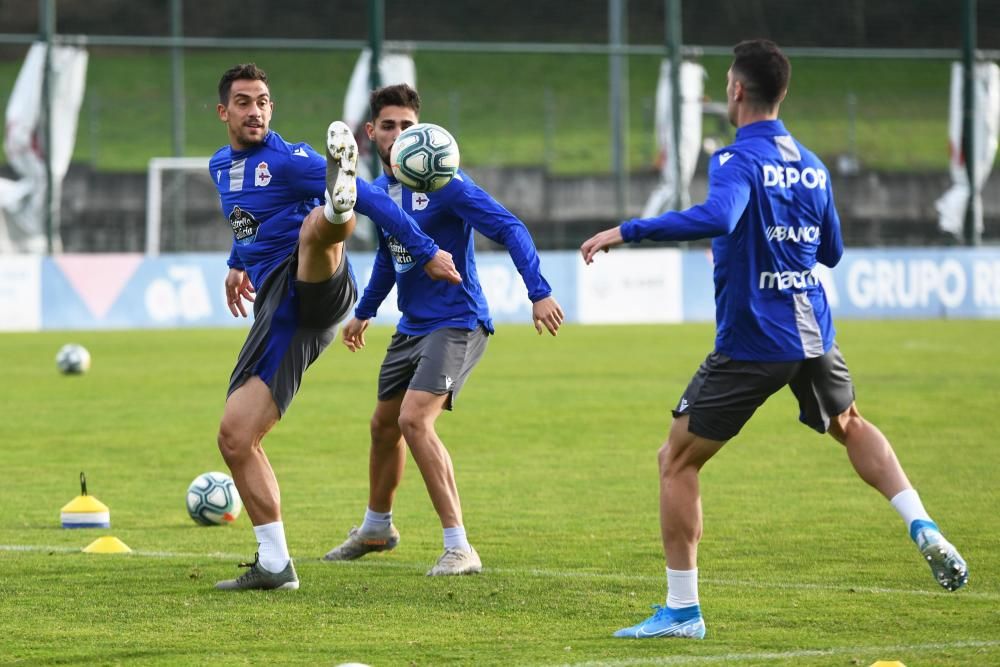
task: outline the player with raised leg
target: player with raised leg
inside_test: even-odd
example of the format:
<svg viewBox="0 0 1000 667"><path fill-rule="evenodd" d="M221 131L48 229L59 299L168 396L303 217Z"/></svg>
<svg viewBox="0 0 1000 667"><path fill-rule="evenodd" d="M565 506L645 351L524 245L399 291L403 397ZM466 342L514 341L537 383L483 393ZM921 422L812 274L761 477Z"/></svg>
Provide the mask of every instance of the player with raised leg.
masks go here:
<svg viewBox="0 0 1000 667"><path fill-rule="evenodd" d="M289 407L304 372L335 337L336 327L356 301L357 289L343 243L354 229L356 209L397 236L430 278L457 284L462 281L448 252L441 250L384 192L356 178L357 147L350 129L338 120L328 127L325 160L305 143L291 144L269 129L273 108L266 74L254 64L242 64L226 70L219 84L218 118L226 125L230 142L210 159L210 174L217 187L223 212L232 226L234 237L224 289L232 315L247 317L245 300L253 302L254 320L232 374L217 441L252 523L259 547L257 557L239 578L218 582L217 589L298 589L299 581L286 544L277 478L260 443Z"/></svg>
<svg viewBox="0 0 1000 667"><path fill-rule="evenodd" d="M706 632L698 595L697 548L703 530L698 471L737 433L769 396L788 385L798 400L801 422L843 444L852 465L861 478L885 496L901 517L937 582L951 592L968 582L966 563L928 515L884 434L857 411L853 384L837 344L825 292L812 271L818 261L833 268L844 251L828 172L819 159L789 134L777 116L790 79L791 64L773 41L753 40L737 44L727 78L728 116L737 130L735 143L714 153L709 164L709 195L703 204L655 218L631 220L593 236L580 246L584 261L590 265L597 253L625 243L643 240L676 241L712 238L717 328L715 346L692 379L673 412L674 420L659 456L661 533L667 565L667 602L646 620L615 632L617 638L672 637L703 638Z"/></svg>
<svg viewBox="0 0 1000 667"><path fill-rule="evenodd" d="M370 483L368 506L361 526L350 531L347 540L324 556L327 561L353 560L371 552L394 549L400 536L392 521L393 498L403 475L407 445L419 469L443 529L444 552L427 574L432 576L476 573L482 568L479 556L467 539L451 456L435 431L435 422L444 410L451 410L460 389L483 354L490 334L494 331L487 304L476 274L473 232L478 232L506 247L527 288L536 329L556 334L565 316L540 271L540 260L525 225L460 171L444 188L428 194L410 191L391 176L390 154L397 135L418 122L420 100L417 92L405 84L376 89L370 96L371 121L365 125L382 161L385 173L372 184L387 191L441 247L450 251L465 279L461 286L433 283L411 269L411 260L388 231L381 231L373 274L352 318L343 328L343 342L352 352L365 347L365 330L394 285L398 292L398 305L402 315L383 362L378 380L378 399L371 422Z"/></svg>

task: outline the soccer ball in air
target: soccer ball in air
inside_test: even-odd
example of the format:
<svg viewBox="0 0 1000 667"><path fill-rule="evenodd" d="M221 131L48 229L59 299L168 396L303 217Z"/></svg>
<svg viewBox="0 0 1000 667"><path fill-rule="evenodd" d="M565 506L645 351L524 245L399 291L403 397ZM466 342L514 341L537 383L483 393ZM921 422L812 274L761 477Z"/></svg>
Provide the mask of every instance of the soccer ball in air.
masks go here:
<svg viewBox="0 0 1000 667"><path fill-rule="evenodd" d="M393 174L398 181L410 189L419 192L431 192L441 189L450 182L457 172L460 160L459 148L456 141L448 131L441 127L430 123L420 123L407 128L396 138L391 152L390 161Z"/></svg>
<svg viewBox="0 0 1000 667"><path fill-rule="evenodd" d="M63 346L58 352L55 359L57 367L62 374L81 374L86 372L91 366L91 358L89 352L81 345L69 343Z"/></svg>
<svg viewBox="0 0 1000 667"><path fill-rule="evenodd" d="M222 472L206 472L195 478L187 489L186 504L189 515L196 522L203 525L222 525L234 522L242 510L242 502L232 478Z"/></svg>

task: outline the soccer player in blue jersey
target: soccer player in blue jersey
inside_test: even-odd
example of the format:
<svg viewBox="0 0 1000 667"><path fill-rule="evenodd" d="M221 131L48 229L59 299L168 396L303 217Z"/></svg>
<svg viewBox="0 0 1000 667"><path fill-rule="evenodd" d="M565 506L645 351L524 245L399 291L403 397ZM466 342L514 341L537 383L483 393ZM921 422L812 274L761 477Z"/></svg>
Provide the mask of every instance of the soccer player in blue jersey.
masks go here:
<svg viewBox="0 0 1000 667"><path fill-rule="evenodd" d="M819 159L791 136L777 117L790 79L790 63L774 42L754 39L737 44L727 78L728 116L737 130L735 142L713 154L709 168L709 192L705 203L650 219L634 219L595 235L580 246L585 263L590 264L597 253L625 243L647 239L673 241L712 238L717 330L715 349L704 361L673 410L674 422L659 454L661 531L667 564L667 602L646 620L614 633L625 638L672 637L704 638L705 629L698 598L697 546L703 529L698 476L702 466L738 433L761 403L787 384L798 400L801 422L843 444L852 465L861 478L884 495L901 516L938 584L953 592L967 582L967 565L928 515L884 435L858 412L852 380L838 346L824 289L811 271L818 261L833 268L844 250L828 172Z"/></svg>
<svg viewBox="0 0 1000 667"><path fill-rule="evenodd" d="M423 269L428 278L460 285L461 279L448 252L441 249L381 190L355 178L357 147L350 129L339 120L329 125L325 159L305 143L290 144L269 128L273 107L266 74L254 64L243 64L226 71L219 84L218 116L227 127L229 142L210 159L210 174L218 189L223 214L229 219L234 236L224 288L232 315L247 317L246 301L254 302L254 321L232 373L217 442L253 524L259 548L257 558L239 578L217 583L217 589L298 589L299 582L287 548L281 515L278 483L260 442L288 409L305 370L335 337L336 327L356 301L357 289L343 244L355 226L354 210L361 212L394 235Z"/></svg>
<svg viewBox="0 0 1000 667"><path fill-rule="evenodd" d="M435 430L435 422L444 410L451 410L460 389L483 354L494 327L475 267L474 230L506 247L527 288L537 331L556 334L565 316L541 273L539 256L524 224L460 171L447 186L433 193L412 192L391 177L390 150L399 133L419 121L420 98L416 91L404 84L375 89L370 96L371 121L365 125L382 161L384 173L372 183L387 192L443 248L449 251L465 280L457 286L431 282L412 269L413 259L389 230L382 230L372 275L353 317L343 328L343 342L352 352L365 347L365 329L394 285L398 291L397 303L402 315L381 367L376 408L371 421L370 484L368 507L361 526L350 531L346 541L326 554L325 560L352 560L371 552L395 548L400 536L392 522L393 497L402 477L407 444L422 475L443 529L444 552L427 574L434 576L481 572L481 560L467 539L451 457Z"/></svg>

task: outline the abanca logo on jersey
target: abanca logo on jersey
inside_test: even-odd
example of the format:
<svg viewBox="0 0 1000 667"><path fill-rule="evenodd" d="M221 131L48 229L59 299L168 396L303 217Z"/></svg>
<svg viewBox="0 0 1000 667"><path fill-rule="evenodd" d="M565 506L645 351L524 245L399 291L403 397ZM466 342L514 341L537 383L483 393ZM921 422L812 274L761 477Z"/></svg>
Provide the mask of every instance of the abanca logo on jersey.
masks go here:
<svg viewBox="0 0 1000 667"><path fill-rule="evenodd" d="M766 187L774 187L789 188L795 185L800 184L809 189L814 189L818 187L822 189L826 188L828 177L826 172L822 169L810 167L800 170L796 167L767 164L762 165L764 185Z"/></svg>
<svg viewBox="0 0 1000 667"><path fill-rule="evenodd" d="M809 243L814 243L818 242L820 235L820 227L816 226L795 227L783 226L768 226L765 231L767 240L770 241L782 242L787 241L798 243L806 242Z"/></svg>

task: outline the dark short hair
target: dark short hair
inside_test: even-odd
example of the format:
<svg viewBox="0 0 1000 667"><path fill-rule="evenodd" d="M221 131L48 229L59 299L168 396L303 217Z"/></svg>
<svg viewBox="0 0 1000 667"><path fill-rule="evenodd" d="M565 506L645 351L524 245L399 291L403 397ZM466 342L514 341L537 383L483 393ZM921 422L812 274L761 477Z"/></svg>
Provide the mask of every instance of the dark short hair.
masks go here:
<svg viewBox="0 0 1000 667"><path fill-rule="evenodd" d="M254 63L244 63L233 66L224 73L219 83L218 90L220 103L224 105L228 104L231 88L234 81L239 80L259 80L268 86L268 78L266 73Z"/></svg>
<svg viewBox="0 0 1000 667"><path fill-rule="evenodd" d="M732 65L732 70L742 81L753 106L766 107L773 107L780 102L788 87L791 73L791 64L775 42L764 39L740 41L733 50L735 56Z"/></svg>
<svg viewBox="0 0 1000 667"><path fill-rule="evenodd" d="M420 109L420 97L417 91L407 84L403 83L381 87L370 92L369 103L372 120L376 119L385 106L398 106L412 109L418 116Z"/></svg>

